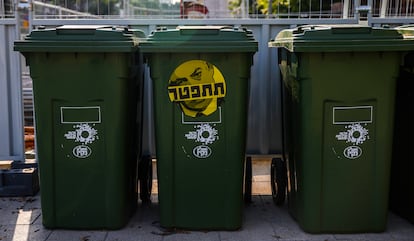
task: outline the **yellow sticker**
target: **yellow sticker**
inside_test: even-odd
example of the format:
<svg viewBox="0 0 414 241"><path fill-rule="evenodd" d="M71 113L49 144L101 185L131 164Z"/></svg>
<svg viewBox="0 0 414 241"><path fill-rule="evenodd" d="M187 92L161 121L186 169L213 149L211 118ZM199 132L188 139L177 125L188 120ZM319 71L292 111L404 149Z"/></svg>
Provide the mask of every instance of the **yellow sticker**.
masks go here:
<svg viewBox="0 0 414 241"><path fill-rule="evenodd" d="M217 110L218 101L217 100L226 96L226 84L223 76L217 67L208 62L200 60L191 60L184 63L177 67L170 77L168 89L169 98L173 102L179 103L182 110L185 115L193 117L202 116L207 116L213 113Z"/></svg>

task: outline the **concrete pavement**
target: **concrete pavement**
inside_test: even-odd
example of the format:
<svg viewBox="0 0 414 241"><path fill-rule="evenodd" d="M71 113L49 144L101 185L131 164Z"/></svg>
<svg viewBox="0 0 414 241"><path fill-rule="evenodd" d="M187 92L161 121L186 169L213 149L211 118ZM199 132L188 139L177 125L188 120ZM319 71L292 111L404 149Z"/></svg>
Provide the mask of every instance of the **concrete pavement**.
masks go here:
<svg viewBox="0 0 414 241"><path fill-rule="evenodd" d="M270 194L268 164L264 162L253 162L253 203L244 208L244 214L243 227L237 231L186 231L180 230L173 232L169 232L159 227L159 219L157 194L152 194L152 204L144 206L140 204L138 209L127 225L123 229L114 231L100 230L89 231L85 230L50 230L43 227L41 222L40 193L33 197L17 198L0 198L0 241L111 241L187 241L204 241L248 241L252 240L263 241L300 241L304 240L327 241L345 240L394 241L414 241L414 225L390 212L388 219L388 229L382 233L344 234L328 234L314 235L303 232L297 224L288 213L287 204L280 208L274 205ZM156 181L153 189L156 193Z"/></svg>

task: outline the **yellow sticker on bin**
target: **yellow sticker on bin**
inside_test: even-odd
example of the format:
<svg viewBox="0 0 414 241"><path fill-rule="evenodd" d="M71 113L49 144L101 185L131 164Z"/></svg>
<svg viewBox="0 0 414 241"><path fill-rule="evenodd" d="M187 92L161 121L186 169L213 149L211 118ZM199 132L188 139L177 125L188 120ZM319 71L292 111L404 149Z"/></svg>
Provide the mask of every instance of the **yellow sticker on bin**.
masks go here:
<svg viewBox="0 0 414 241"><path fill-rule="evenodd" d="M178 66L170 77L168 89L169 99L173 102L179 103L182 110L185 115L193 117L202 116L207 116L213 113L217 110L218 103L218 99L226 97L226 86L224 78L222 74L217 67L210 63L202 60L190 60Z"/></svg>

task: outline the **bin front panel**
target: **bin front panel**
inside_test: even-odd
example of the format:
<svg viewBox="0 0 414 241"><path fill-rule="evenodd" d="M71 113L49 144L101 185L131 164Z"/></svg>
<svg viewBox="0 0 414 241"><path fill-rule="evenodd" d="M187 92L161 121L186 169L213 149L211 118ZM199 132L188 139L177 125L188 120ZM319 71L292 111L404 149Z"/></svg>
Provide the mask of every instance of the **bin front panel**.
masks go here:
<svg viewBox="0 0 414 241"><path fill-rule="evenodd" d="M401 55L397 52L354 52L332 53L291 53L282 49L280 55L280 65L284 83L284 108L286 133L285 138L285 154L289 168L289 199L290 211L304 229L309 232L378 232L384 230L386 225L388 185L392 132L394 105L395 80L398 74L398 66Z"/></svg>
<svg viewBox="0 0 414 241"><path fill-rule="evenodd" d="M160 29L150 34L146 41L140 43L140 48L147 56L154 88L155 126L159 188L160 220L162 226L198 229L239 229L242 221L242 201L248 92L250 73L254 53L257 49L257 43L250 32L243 29L218 26L185 26L174 29Z"/></svg>
<svg viewBox="0 0 414 241"><path fill-rule="evenodd" d="M160 213L162 226L203 229L236 229L241 226L242 218L242 201L245 146L245 140L249 70L252 63L252 55L248 53L177 53L173 55L166 53L156 53L150 57L151 77L154 84L157 156L158 168ZM201 62L215 67L214 71L220 71L224 79L226 91L224 96L220 95L216 109L213 113L200 111L198 116L193 116L193 112L189 112L178 102L171 101L169 94L169 79L182 64ZM195 66L194 70L191 74L197 75L199 66ZM193 94L198 94L197 90L193 88Z"/></svg>
<svg viewBox="0 0 414 241"><path fill-rule="evenodd" d="M50 228L105 228L116 229L124 225L135 208L137 200L136 189L134 185L136 166L136 125L137 80L135 75L131 74L132 56L127 53L30 53L29 57L31 74L33 80L35 109L37 148L42 189L42 210L43 224Z"/></svg>

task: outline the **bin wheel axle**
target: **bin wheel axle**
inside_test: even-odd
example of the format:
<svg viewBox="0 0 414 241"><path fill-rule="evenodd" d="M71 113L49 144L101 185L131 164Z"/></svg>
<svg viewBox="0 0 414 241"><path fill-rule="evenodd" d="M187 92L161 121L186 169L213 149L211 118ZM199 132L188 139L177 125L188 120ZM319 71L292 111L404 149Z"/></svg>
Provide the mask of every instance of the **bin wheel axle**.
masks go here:
<svg viewBox="0 0 414 241"><path fill-rule="evenodd" d="M279 206L283 205L285 201L286 195L287 179L287 175L286 162L284 161L280 158L272 158L271 167L270 174L271 172L271 187L273 200L276 205Z"/></svg>
<svg viewBox="0 0 414 241"><path fill-rule="evenodd" d="M252 159L251 157L247 157L246 160L245 167L245 171L244 190L244 200L246 204L252 203Z"/></svg>
<svg viewBox="0 0 414 241"><path fill-rule="evenodd" d="M151 197L152 183L153 175L152 158L149 156L143 156L141 161L139 162L138 167L138 172L140 191L140 198L142 202L143 203L147 203L151 202Z"/></svg>

